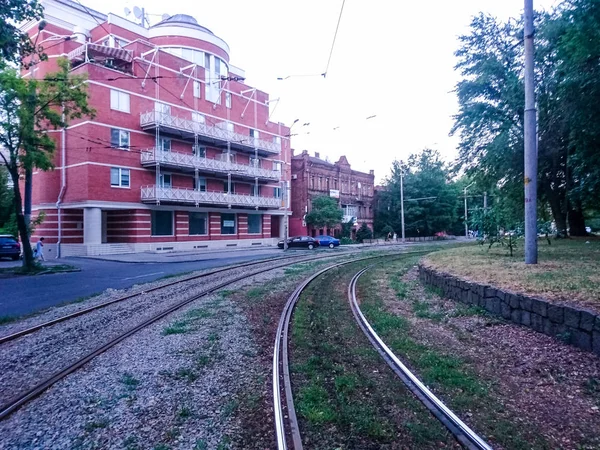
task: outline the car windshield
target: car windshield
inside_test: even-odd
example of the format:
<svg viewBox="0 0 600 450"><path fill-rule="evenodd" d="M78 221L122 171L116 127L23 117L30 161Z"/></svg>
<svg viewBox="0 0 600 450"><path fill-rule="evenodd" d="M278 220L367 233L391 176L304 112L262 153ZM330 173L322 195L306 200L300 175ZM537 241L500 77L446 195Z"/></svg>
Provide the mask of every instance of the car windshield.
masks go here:
<svg viewBox="0 0 600 450"><path fill-rule="evenodd" d="M17 244L17 241L11 238L6 238L2 237L4 238L0 238L0 245L5 244Z"/></svg>

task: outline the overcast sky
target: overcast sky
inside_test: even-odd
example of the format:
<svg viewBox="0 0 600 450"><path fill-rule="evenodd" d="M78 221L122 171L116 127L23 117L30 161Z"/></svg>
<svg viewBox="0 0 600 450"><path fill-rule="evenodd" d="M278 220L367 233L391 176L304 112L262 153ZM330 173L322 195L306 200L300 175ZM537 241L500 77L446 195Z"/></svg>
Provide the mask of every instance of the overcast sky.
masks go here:
<svg viewBox="0 0 600 450"><path fill-rule="evenodd" d="M451 161L456 155L457 139L448 136L457 107L453 87L459 79L453 68L456 61L453 54L458 46L457 36L466 33L472 17L482 11L503 19L521 16L524 0L395 0L346 0L335 45L326 78L319 76L326 69L342 0L229 0L225 1L155 0L81 0L87 5L101 12L123 15L124 7L145 6L152 24L158 22L162 14L190 14L229 44L232 64L245 70L248 84L270 93L271 99L281 98L271 119L288 124L299 118L292 130L292 146L297 154L305 149L312 153L316 151L333 162L345 154L354 169L364 171L374 169L377 183L387 176L393 159L406 159L410 154L426 147L438 149L446 160ZM557 0L534 0L535 7L549 9ZM277 77L288 77L282 82Z"/></svg>

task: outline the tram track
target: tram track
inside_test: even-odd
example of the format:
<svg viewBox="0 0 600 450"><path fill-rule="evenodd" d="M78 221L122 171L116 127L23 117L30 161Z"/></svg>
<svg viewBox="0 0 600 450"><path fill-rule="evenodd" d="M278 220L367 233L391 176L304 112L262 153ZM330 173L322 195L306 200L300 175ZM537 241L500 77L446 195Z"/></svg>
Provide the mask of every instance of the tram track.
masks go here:
<svg viewBox="0 0 600 450"><path fill-rule="evenodd" d="M295 410L289 364L288 346L289 342L289 328L294 308L304 291L314 280L333 269L350 264L383 257L406 257L425 252L413 252L400 255L391 255L363 258L339 263L326 267L304 280L289 297L281 315L277 331L273 354L273 397L277 450L287 450L289 442L294 450L299 450L303 448L300 428ZM462 446L470 450L492 450L489 445L463 422L416 377L393 353L375 332L360 310L356 296L356 284L361 275L372 267L375 263L355 273L348 286L348 298L352 312L358 325L381 356L408 388L449 431Z"/></svg>
<svg viewBox="0 0 600 450"><path fill-rule="evenodd" d="M112 300L88 307L74 312L15 332L4 336L0 336L0 345L14 340L18 338L71 319L85 315L92 312L115 304L151 293L159 291L163 289L187 282L205 278L232 270L235 270L254 265L267 263L296 258L296 256L286 256L248 262L213 270L181 279L160 284L151 288L128 294ZM328 258L333 257L329 255L328 256L316 258L307 258L298 262L315 259Z"/></svg>
<svg viewBox="0 0 600 450"><path fill-rule="evenodd" d="M5 419L22 406L68 375L83 366L88 362L137 332L196 300L206 296L235 283L260 274L288 266L327 259L338 255L329 255L325 256L299 259L295 256L244 264L226 268L164 284L152 290L157 291L166 287L171 287L211 275L219 275L226 271L231 271L252 265L267 263L267 267L245 273L223 281L220 275L221 281L207 289L203 289L199 292L174 303L156 313L151 314L139 323L125 330L110 338L103 344L90 351L87 351L73 362L58 370L54 371L33 386L16 395L5 404L0 407L0 420ZM132 295L119 298L116 302L112 301L97 305L101 308L150 291L143 291ZM83 315L93 311L100 308L87 308ZM62 317L63 322L75 317L71 315ZM184 288L189 291L189 285ZM38 327L35 331L44 327ZM93 335L88 339L94 339Z"/></svg>
<svg viewBox="0 0 600 450"><path fill-rule="evenodd" d="M432 392L408 368L392 351L379 336L372 327L362 312L360 308L356 293L356 285L359 278L373 266L369 266L358 271L351 280L348 287L348 300L354 316L359 326L374 347L390 367L407 387L452 434L464 447L470 450L493 450L490 446L466 424Z"/></svg>

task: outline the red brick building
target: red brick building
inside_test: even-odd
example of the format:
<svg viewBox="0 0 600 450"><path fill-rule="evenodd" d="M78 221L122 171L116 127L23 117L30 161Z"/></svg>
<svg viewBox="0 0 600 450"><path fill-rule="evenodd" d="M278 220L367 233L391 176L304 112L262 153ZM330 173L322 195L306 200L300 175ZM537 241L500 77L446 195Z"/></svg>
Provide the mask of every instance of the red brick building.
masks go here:
<svg viewBox="0 0 600 450"><path fill-rule="evenodd" d="M86 74L90 104L96 111L96 117L73 121L66 130L57 130L52 133L56 141L55 171L33 173L33 215L44 210L46 218L36 231L36 236L44 236L51 256L59 250L62 256L140 251L153 251L271 244L284 235L283 183L290 179L290 144L288 126L270 121L268 94L246 84L244 71L230 64L228 44L190 16L180 13L147 28L113 14L104 15L69 0L42 0L47 26L38 34L38 22L25 23L22 28L45 49L50 59L34 66L33 77L39 78L56 69L57 57L66 57L72 63L72 74Z"/></svg>
<svg viewBox="0 0 600 450"><path fill-rule="evenodd" d="M364 221L373 230L373 211L372 204L374 192L374 170L366 173L353 170L344 155L335 164L320 158L319 152L311 157L305 149L300 155L292 156L291 167L291 192L292 196L291 203L293 213L290 220L290 234L316 236L322 234L327 234L339 236L341 230L339 226L332 230L324 229L315 229L305 223L304 216L311 211L312 199L319 196L329 196L336 199L343 211L343 223L352 221L353 225L352 231L353 235Z"/></svg>

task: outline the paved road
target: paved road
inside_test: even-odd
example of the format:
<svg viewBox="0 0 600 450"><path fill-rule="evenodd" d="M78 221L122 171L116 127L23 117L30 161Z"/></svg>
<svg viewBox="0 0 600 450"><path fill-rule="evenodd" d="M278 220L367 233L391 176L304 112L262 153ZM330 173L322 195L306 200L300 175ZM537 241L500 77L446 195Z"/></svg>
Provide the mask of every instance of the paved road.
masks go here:
<svg viewBox="0 0 600 450"><path fill-rule="evenodd" d="M65 258L61 262L81 268L81 272L65 273L0 279L0 317L10 317L28 314L80 298L100 293L109 288L122 289L138 284L153 281L168 275L212 268L237 263L276 256L281 256L281 250L269 249L270 250L218 253L199 255L196 261L174 262L128 263L81 258ZM9 262L0 262L0 266L8 266Z"/></svg>

